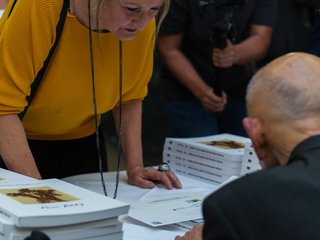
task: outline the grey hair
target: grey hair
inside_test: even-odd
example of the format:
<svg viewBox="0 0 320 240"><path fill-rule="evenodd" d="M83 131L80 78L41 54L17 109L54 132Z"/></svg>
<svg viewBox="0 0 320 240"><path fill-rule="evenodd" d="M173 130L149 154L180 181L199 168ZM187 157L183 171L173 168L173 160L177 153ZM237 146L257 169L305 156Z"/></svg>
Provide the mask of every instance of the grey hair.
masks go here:
<svg viewBox="0 0 320 240"><path fill-rule="evenodd" d="M287 61L282 65L278 66L274 64L265 70L263 69L258 72L249 83L246 97L248 110L253 105L260 101L264 103L261 107L268 107L263 111L270 111L273 117L285 121L306 119L307 118L320 117L320 98L319 94L320 80L320 76L316 74L315 68L320 67L319 60L316 65L314 62L304 61L304 59L300 59L300 63L292 61ZM291 58L296 61L297 59Z"/></svg>

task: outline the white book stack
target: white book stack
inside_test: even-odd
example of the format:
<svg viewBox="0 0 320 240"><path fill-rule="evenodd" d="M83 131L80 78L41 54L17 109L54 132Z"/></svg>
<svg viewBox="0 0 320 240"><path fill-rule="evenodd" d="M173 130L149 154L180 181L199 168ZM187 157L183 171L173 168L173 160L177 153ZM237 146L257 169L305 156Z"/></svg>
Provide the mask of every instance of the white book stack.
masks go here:
<svg viewBox="0 0 320 240"><path fill-rule="evenodd" d="M245 143L250 141L251 139L226 133L225 134L221 134L203 137L193 138L166 138L163 153L163 161L169 164L172 170L179 174L184 175L199 180L209 182L209 183L220 184L227 180L230 176L240 176L241 167L244 153Z"/></svg>
<svg viewBox="0 0 320 240"><path fill-rule="evenodd" d="M262 168L262 167L258 158L251 143L252 142L249 142L245 144L245 150L242 163L240 176L243 176L249 173L255 172L261 170Z"/></svg>
<svg viewBox="0 0 320 240"><path fill-rule="evenodd" d="M16 182L26 181L27 182L38 182L39 180L33 178L20 174L14 172L1 168L0 169L0 186L3 185L5 185L9 183Z"/></svg>
<svg viewBox="0 0 320 240"><path fill-rule="evenodd" d="M128 214L129 205L119 201L74 185L57 179L37 180L33 181L26 177L25 181L19 178L19 181L9 181L5 184L0 184L0 240L23 240L34 230L41 231L49 236L51 240L68 240L93 239L97 240L102 239L119 240L123 239L122 223L118 222L118 215Z"/></svg>

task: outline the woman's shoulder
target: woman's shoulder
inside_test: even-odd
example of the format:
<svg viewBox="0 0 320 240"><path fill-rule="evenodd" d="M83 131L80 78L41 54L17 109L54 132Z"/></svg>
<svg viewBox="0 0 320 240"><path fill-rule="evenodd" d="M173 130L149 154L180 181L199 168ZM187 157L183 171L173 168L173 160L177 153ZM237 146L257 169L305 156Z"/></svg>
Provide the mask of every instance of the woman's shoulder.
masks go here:
<svg viewBox="0 0 320 240"><path fill-rule="evenodd" d="M50 26L55 28L58 21L60 17L60 12L61 12L64 0L49 0L51 1L45 0L25 0L20 2L26 2L23 4L26 4L30 6L25 6L24 5L25 9L30 8L30 16L32 20L39 23L39 27L44 26L50 27L48 26Z"/></svg>
<svg viewBox="0 0 320 240"><path fill-rule="evenodd" d="M24 11L29 13L33 17L43 17L44 15L49 16L59 16L64 0L49 0L51 1L45 0L26 0L22 1L16 1L16 4L14 5L14 9L19 9L19 11ZM68 1L70 0L65 0Z"/></svg>
<svg viewBox="0 0 320 240"><path fill-rule="evenodd" d="M25 0L21 1L17 0L10 0L2 16L1 21L1 30L4 23L10 22L14 25L25 25L29 23L27 22L32 22L32 25L26 25L28 26L35 27L39 26L48 27L48 24L55 27L56 23L59 19L64 0ZM64 1L70 1L66 0Z"/></svg>
<svg viewBox="0 0 320 240"><path fill-rule="evenodd" d="M49 0L51 1L43 0L26 0L30 3L29 4L33 5L33 7L39 11L49 13L60 13L62 7L64 2L64 0ZM66 0L68 1L70 0Z"/></svg>

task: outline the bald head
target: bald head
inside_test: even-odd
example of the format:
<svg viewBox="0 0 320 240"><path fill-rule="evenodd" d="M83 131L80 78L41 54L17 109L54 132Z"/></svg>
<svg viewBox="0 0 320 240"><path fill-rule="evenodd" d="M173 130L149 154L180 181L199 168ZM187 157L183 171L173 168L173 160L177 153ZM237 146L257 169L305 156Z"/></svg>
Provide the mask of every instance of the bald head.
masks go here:
<svg viewBox="0 0 320 240"><path fill-rule="evenodd" d="M249 115L254 116L261 116L261 114L267 114L273 118L279 120L292 121L310 118L320 118L320 58L306 53L290 53L274 60L258 72L253 78L248 86L247 95L247 104Z"/></svg>

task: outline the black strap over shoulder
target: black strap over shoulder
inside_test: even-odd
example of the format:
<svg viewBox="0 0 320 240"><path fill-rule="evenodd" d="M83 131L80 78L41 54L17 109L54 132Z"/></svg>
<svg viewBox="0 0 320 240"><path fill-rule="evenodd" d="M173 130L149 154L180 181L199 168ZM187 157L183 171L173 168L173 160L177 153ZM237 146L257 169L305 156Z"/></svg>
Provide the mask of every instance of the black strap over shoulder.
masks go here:
<svg viewBox="0 0 320 240"><path fill-rule="evenodd" d="M56 27L56 37L54 43L51 48L46 59L45 60L42 68L40 69L31 85L31 91L29 96L27 96L27 105L24 110L24 111L19 114L19 118L22 120L26 113L30 105L36 91L39 86L45 72L49 64L51 58L58 44L58 42L62 33L62 32L66 17L69 6L69 0L64 0L64 1L60 14L59 20ZM10 15L17 0L15 0L10 11L9 15Z"/></svg>

